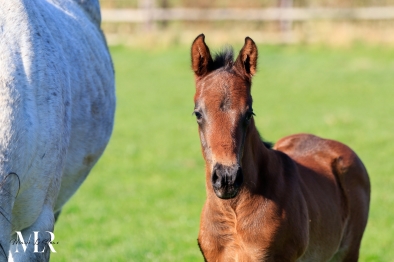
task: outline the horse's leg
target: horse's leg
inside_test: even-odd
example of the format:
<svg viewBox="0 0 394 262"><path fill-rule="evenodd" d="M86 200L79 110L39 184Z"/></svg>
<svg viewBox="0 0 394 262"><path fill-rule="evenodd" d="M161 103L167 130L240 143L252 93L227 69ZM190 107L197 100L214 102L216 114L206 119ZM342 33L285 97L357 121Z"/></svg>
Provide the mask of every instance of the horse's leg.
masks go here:
<svg viewBox="0 0 394 262"><path fill-rule="evenodd" d="M10 243L11 225L10 220L11 208L9 203L5 203L5 201L1 201L0 214L0 229L1 227L0 234L0 262L6 262L8 259L8 254ZM2 199L3 197L2 193L0 194Z"/></svg>
<svg viewBox="0 0 394 262"><path fill-rule="evenodd" d="M54 196L58 191L57 179L53 178L52 182L49 187L47 195L44 202L41 207L36 207L42 209L34 223L20 231L13 232L10 243L9 256L9 261L22 262L45 262L49 261L51 249L54 248L50 242L54 241L54 235L53 233L55 221L54 209L53 208Z"/></svg>
<svg viewBox="0 0 394 262"><path fill-rule="evenodd" d="M11 220L12 206L12 202L8 200L10 200L10 196L6 192L8 187L2 188L4 187L0 188L0 262L7 261L8 259L8 252L10 244L10 240L11 228L12 228L10 220Z"/></svg>
<svg viewBox="0 0 394 262"><path fill-rule="evenodd" d="M59 210L54 214L55 222L56 223L59 217L62 210L61 208L60 210Z"/></svg>
<svg viewBox="0 0 394 262"><path fill-rule="evenodd" d="M14 173L10 173L0 177L0 239L0 262L7 261L8 259L10 243L10 237L12 228L11 219L12 209L14 205L15 199L18 193L20 186L19 176Z"/></svg>
<svg viewBox="0 0 394 262"><path fill-rule="evenodd" d="M366 169L359 158L353 153L348 158L342 157L337 158L334 163L335 171L339 179L345 195L347 199L347 203L349 210L349 216L339 253L330 261L339 261L354 262L358 261L360 247L362 238L367 222L369 209L370 195L370 183Z"/></svg>
<svg viewBox="0 0 394 262"><path fill-rule="evenodd" d="M27 228L21 231L22 236L25 243L29 242L26 246L26 250L24 250L22 244L18 243L11 245L10 252L11 261L35 262L48 261L50 256L51 248L57 248L49 245L48 241L54 240L53 235L52 237L55 221L55 217L51 205L45 204L39 216L34 224ZM15 234L12 239L17 240L17 235ZM36 236L34 232L38 232ZM20 238L19 241L23 241Z"/></svg>

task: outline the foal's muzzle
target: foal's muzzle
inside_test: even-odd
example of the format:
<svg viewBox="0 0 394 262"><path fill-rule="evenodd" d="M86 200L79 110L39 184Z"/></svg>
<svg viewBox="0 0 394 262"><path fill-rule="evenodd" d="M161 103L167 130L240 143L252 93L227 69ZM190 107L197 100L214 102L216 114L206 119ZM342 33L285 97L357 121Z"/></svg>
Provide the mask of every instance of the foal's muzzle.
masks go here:
<svg viewBox="0 0 394 262"><path fill-rule="evenodd" d="M213 169L211 177L211 180L215 194L222 199L228 199L233 198L236 196L243 181L243 176L241 167L239 165L225 166L220 164L216 164Z"/></svg>

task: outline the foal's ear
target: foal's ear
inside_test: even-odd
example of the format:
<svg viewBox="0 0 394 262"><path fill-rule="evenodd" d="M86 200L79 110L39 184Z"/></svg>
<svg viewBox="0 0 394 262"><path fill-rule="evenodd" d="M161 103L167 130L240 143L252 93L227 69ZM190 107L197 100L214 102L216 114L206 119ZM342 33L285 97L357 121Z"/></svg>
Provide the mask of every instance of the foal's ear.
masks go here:
<svg viewBox="0 0 394 262"><path fill-rule="evenodd" d="M205 75L212 70L213 60L212 60L208 46L205 43L205 38L204 34L200 34L194 41L192 45L191 50L192 68L195 73L196 76L200 77Z"/></svg>
<svg viewBox="0 0 394 262"><path fill-rule="evenodd" d="M258 51L256 46L254 42L250 37L246 37L245 39L245 43L238 56L234 64L235 67L241 72L245 74L250 77L254 75L256 72L257 65Z"/></svg>

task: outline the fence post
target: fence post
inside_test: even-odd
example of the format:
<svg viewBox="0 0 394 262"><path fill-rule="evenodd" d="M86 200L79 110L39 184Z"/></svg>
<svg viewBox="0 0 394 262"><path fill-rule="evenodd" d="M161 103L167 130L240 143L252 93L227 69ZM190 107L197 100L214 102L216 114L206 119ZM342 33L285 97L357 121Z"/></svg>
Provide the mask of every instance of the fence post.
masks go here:
<svg viewBox="0 0 394 262"><path fill-rule="evenodd" d="M281 11L280 14L279 26L280 28L281 39L283 43L288 43L292 42L292 22L291 18L287 15L287 12L290 11L293 6L293 0L279 0L279 7Z"/></svg>
<svg viewBox="0 0 394 262"><path fill-rule="evenodd" d="M145 20L144 24L144 28L147 32L148 31L152 30L154 25L153 18L153 10L155 6L155 0L139 0L138 3L138 5L139 9L144 11Z"/></svg>

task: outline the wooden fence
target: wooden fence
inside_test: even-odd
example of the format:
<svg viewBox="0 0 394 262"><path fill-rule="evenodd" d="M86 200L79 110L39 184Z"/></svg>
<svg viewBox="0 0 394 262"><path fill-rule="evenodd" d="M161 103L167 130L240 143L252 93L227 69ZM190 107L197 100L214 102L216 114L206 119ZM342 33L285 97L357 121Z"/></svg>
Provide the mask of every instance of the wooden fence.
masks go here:
<svg viewBox="0 0 394 262"><path fill-rule="evenodd" d="M102 18L104 22L113 22L140 23L158 21L221 21L225 20L232 21L297 21L322 20L394 20L394 7L378 7L356 8L283 8L251 9L201 9L179 8L151 8L132 9L102 9Z"/></svg>

